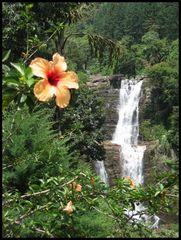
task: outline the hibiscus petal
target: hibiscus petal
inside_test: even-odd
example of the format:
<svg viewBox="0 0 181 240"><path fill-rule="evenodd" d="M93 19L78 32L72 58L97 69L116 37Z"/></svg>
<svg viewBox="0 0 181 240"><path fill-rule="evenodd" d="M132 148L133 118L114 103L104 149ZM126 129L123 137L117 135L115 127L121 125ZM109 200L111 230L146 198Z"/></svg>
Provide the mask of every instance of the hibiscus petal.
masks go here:
<svg viewBox="0 0 181 240"><path fill-rule="evenodd" d="M70 92L67 88L63 87L59 87L61 88L56 88L56 95L55 93L56 97L56 102L57 106L61 107L59 108L64 108L69 104L70 98Z"/></svg>
<svg viewBox="0 0 181 240"><path fill-rule="evenodd" d="M67 69L67 65L63 56L61 56L57 53L55 53L52 58L53 60L53 64L51 60L51 63L53 66L54 64L54 68L55 67L57 71L62 72L66 71Z"/></svg>
<svg viewBox="0 0 181 240"><path fill-rule="evenodd" d="M83 187L79 184L77 184L76 189L77 192L81 192L82 188Z"/></svg>
<svg viewBox="0 0 181 240"><path fill-rule="evenodd" d="M62 210L69 214L73 212L72 203L72 201L69 201L65 208Z"/></svg>
<svg viewBox="0 0 181 240"><path fill-rule="evenodd" d="M79 88L78 81L78 77L76 73L72 71L67 71L69 72L65 72L61 74L59 84L58 82L58 86L63 87L63 86L71 89L72 88L77 89Z"/></svg>
<svg viewBox="0 0 181 240"><path fill-rule="evenodd" d="M46 78L47 76L47 74L50 68L50 64L49 63L46 59L40 58L38 57L31 61L30 65L29 65L32 70L33 74L38 77Z"/></svg>
<svg viewBox="0 0 181 240"><path fill-rule="evenodd" d="M52 92L53 88L52 90L53 87L48 83L47 79L42 79L44 80L41 80L35 84L34 89L34 95L41 101L46 101L50 100L50 99L53 95L53 90Z"/></svg>

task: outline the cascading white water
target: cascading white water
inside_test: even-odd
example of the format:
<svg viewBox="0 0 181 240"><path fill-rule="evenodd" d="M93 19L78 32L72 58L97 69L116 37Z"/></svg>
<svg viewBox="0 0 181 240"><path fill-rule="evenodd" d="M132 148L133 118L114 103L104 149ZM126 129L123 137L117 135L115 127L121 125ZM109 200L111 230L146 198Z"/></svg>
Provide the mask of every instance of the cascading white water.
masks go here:
<svg viewBox="0 0 181 240"><path fill-rule="evenodd" d="M102 161L96 161L95 164L96 172L100 177L102 181L106 184L108 184L108 177L107 173L105 169L104 162Z"/></svg>
<svg viewBox="0 0 181 240"><path fill-rule="evenodd" d="M139 126L138 118L139 112L139 103L141 88L143 81L139 81L136 79L125 79L127 80L122 80L121 84L120 93L120 100L118 108L119 110L119 118L114 135L113 136L112 143L121 145L120 158L122 160L123 176L129 176L134 181L136 185L143 184L144 179L143 170L143 157L146 146L138 146ZM135 216L134 219L141 220L138 214L137 217L135 213L138 213L145 210L145 208L141 203L138 207L136 204L134 211L127 213L130 214L135 214ZM152 216L154 223L151 227L157 227L159 219L157 216ZM146 221L152 218L144 214L143 216Z"/></svg>
<svg viewBox="0 0 181 240"><path fill-rule="evenodd" d="M121 145L121 159L123 159L123 176L130 176L134 180L137 185L143 183L143 165L142 161L144 152L147 146L138 146L139 127L138 118L138 107L140 96L142 81L138 81L135 79L125 79L127 80L122 80L121 85L120 93L119 114L119 118L113 138L112 143Z"/></svg>

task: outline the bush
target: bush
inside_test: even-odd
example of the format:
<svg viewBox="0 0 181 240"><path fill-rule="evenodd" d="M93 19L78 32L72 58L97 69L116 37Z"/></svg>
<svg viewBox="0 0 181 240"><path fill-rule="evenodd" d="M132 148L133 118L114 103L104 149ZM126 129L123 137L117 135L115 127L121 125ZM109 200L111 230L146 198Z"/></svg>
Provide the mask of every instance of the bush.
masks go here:
<svg viewBox="0 0 181 240"><path fill-rule="evenodd" d="M4 113L3 122L4 161L3 182L3 237L65 237L117 237L150 236L151 230L143 222L129 221L132 217L125 212L125 209L134 210L139 201L149 205L148 212L152 214L165 209L165 203L161 200L165 191L169 191L170 186L172 190L176 180L175 172L171 173L168 180L164 177L164 184L157 183L145 189L141 186L133 188L127 180L123 179L119 179L114 187L109 188L96 177L88 164L84 164L81 158L75 154L74 148L72 148L73 140L62 135L58 136L52 130L52 111L45 109L37 109L30 114L26 107L16 112L14 108ZM64 211L65 207L71 200L73 204L72 211L70 214ZM82 186L82 190L77 191L72 187L74 182ZM28 140L31 145L31 151L26 141ZM22 151L18 146L21 140ZM19 149L16 154L15 148ZM78 162L75 166L74 162Z"/></svg>
<svg viewBox="0 0 181 240"><path fill-rule="evenodd" d="M34 179L34 181L45 174L57 176L60 172L60 168L55 168L55 165L64 164L68 167L71 161L76 160L76 155L72 156L69 152L68 148L66 145L68 138L61 138L56 135L52 128L52 123L53 111L49 109L40 109L36 108L31 114L29 111L27 106L17 111L14 109L4 112L3 121L3 155L4 179L5 189L9 188L14 189L15 188L22 192L26 191L30 180Z"/></svg>
<svg viewBox="0 0 181 240"><path fill-rule="evenodd" d="M61 119L59 120L62 133L63 134L69 135L70 139L69 143L71 144L71 149L74 149L82 155L86 156L87 160L102 160L104 157L104 152L103 148L100 144L104 138L103 125L105 117L103 107L103 100L99 97L91 90L84 84L80 86L80 91L73 93L71 105L63 111Z"/></svg>
<svg viewBox="0 0 181 240"><path fill-rule="evenodd" d="M164 126L160 124L156 125L150 122L152 121L148 120L145 120L141 123L140 128L140 133L143 137L144 140L161 140L165 134L166 135L167 135L167 131L164 127Z"/></svg>

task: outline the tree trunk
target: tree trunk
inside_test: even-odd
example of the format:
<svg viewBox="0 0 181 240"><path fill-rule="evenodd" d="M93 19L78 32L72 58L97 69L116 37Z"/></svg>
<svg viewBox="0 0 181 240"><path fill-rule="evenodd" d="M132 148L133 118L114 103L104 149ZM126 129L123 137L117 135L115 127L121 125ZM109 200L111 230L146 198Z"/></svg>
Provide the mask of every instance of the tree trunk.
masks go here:
<svg viewBox="0 0 181 240"><path fill-rule="evenodd" d="M57 39L55 40L56 50L60 55L64 55L64 30L63 30L57 33Z"/></svg>

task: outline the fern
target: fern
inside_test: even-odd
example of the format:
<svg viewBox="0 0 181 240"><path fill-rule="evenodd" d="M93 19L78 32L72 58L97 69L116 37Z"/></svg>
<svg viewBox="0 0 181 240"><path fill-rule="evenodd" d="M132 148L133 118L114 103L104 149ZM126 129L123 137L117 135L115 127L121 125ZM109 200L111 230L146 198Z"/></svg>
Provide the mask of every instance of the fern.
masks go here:
<svg viewBox="0 0 181 240"><path fill-rule="evenodd" d="M61 174L63 170L68 169L73 162L77 160L75 153L70 153L68 143L69 139L67 137L59 136L53 131L53 123L51 119L53 115L53 110L47 109L36 108L33 112L29 112L27 106L17 111L13 108L4 114L3 121L3 176L4 190L13 189L17 189L22 192L27 190L29 182L38 182L45 174L48 176L56 176Z"/></svg>

